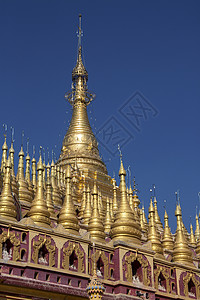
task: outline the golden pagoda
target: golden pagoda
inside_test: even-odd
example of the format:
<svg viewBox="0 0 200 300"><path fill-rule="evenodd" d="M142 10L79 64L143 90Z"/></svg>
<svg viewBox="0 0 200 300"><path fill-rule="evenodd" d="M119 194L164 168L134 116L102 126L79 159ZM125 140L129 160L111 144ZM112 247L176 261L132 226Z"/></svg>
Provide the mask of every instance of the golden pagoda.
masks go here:
<svg viewBox="0 0 200 300"><path fill-rule="evenodd" d="M136 221L134 213L131 209L127 197L126 184L125 180L126 172L123 165L122 158L121 156L120 163L120 168L119 172L120 180L120 186L121 198L119 206L114 218L114 221L111 228L111 236L113 240L120 240L124 241L137 243L140 244L141 242L141 226Z"/></svg>
<svg viewBox="0 0 200 300"><path fill-rule="evenodd" d="M152 199L152 197L150 201L149 212L149 218L148 235L148 241L152 242L151 243L152 250L154 250L157 255L162 255L163 253L163 251L161 243L161 238L160 238L158 230L156 225L155 218L155 209L153 206Z"/></svg>
<svg viewBox="0 0 200 300"><path fill-rule="evenodd" d="M88 74L82 60L82 46L81 41L82 31L80 15L78 30L78 53L76 65L72 72L72 90L64 96L71 103L73 111L71 122L64 138L60 156L57 162L53 154L51 166L45 159L45 154L42 159L41 147L37 166L34 148L32 160L27 148L26 165L25 171L23 145L19 153L17 176L15 176L14 144L13 133L8 157L8 146L9 138L6 134L2 140L2 153L0 179L0 299L15 299L19 300L38 299L45 300L49 299L70 300L103 299L107 300L172 299L200 299L200 241L199 218L197 214L195 235L191 224L189 235L183 221L180 203L176 205L177 228L176 232L172 233L169 223L171 216L164 212L164 229L157 208L157 200L154 195L150 201L148 222L145 215L143 197L138 197L134 176L133 186L126 184L126 172L124 168L120 146L118 147L120 154L119 187L116 179L108 175L106 167L99 155L98 144L88 120L87 107L94 98L94 94L89 91L87 86Z"/></svg>
<svg viewBox="0 0 200 300"><path fill-rule="evenodd" d="M40 155L39 161L37 166L38 178L37 187L36 191L35 196L31 204L31 207L29 212L28 213L28 217L29 217L33 220L36 225L49 228L50 226L50 212L49 212L44 194L43 177L43 165L42 161L41 154Z"/></svg>
<svg viewBox="0 0 200 300"><path fill-rule="evenodd" d="M177 262L185 264L192 264L193 262L192 257L192 253L187 243L185 235L183 231L181 218L182 216L180 204L177 204L175 214L177 218L177 228L174 245L173 255L173 259L176 263Z"/></svg>

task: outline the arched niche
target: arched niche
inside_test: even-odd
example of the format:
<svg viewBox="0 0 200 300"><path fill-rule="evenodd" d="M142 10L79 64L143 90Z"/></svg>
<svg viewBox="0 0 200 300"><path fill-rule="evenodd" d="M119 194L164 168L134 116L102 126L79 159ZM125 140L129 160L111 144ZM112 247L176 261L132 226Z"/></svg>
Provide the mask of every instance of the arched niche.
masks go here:
<svg viewBox="0 0 200 300"><path fill-rule="evenodd" d="M21 249L20 252L20 260L22 261L26 261L26 257L27 259L26 254L26 249Z"/></svg>
<svg viewBox="0 0 200 300"><path fill-rule="evenodd" d="M6 258L6 250L8 253L7 261L8 260L18 261L20 258L20 241L18 238L18 233L14 232L15 231L10 231L10 228L6 229L8 230L2 230L2 232L0 235L0 259ZM11 259L8 259L9 258Z"/></svg>
<svg viewBox="0 0 200 300"><path fill-rule="evenodd" d="M97 276L100 277L104 278L104 265L103 261L101 257L100 256L96 263L96 268Z"/></svg>
<svg viewBox="0 0 200 300"><path fill-rule="evenodd" d="M199 277L196 278L195 274L191 273L187 273L184 277L183 275L184 294L187 297L199 299L200 295L200 284Z"/></svg>
<svg viewBox="0 0 200 300"><path fill-rule="evenodd" d="M13 245L8 237L5 242L2 243L2 259L6 261L8 261L12 259L13 249Z"/></svg>
<svg viewBox="0 0 200 300"><path fill-rule="evenodd" d="M169 293L171 292L170 289L170 269L167 268L163 266L158 266L154 269L155 287L156 289L161 291Z"/></svg>
<svg viewBox="0 0 200 300"><path fill-rule="evenodd" d="M69 241L65 243L61 252L62 252L62 266L64 269L77 271L83 273L85 270L85 265L84 261L85 257L85 253L83 249L80 244Z"/></svg>
<svg viewBox="0 0 200 300"><path fill-rule="evenodd" d="M162 291L166 291L166 280L162 273L161 271L158 277L158 289Z"/></svg>
<svg viewBox="0 0 200 300"><path fill-rule="evenodd" d="M51 237L47 237L46 235L37 235L39 236L35 236L32 241L33 248L32 255L32 259L35 264L41 263L41 264L45 264L51 267L55 266L55 260L56 248L55 243ZM44 262L47 261L47 263ZM40 263L39 261L40 258ZM43 263L42 262L43 259Z"/></svg>
<svg viewBox="0 0 200 300"><path fill-rule="evenodd" d="M145 284L143 285L149 286L151 283L151 270L148 261L144 255L128 251L124 256L123 259L123 268L126 280L129 282L139 281L139 282Z"/></svg>
<svg viewBox="0 0 200 300"><path fill-rule="evenodd" d="M40 248L38 252L38 263L41 264L45 265L49 265L49 253L45 244L43 244Z"/></svg>
<svg viewBox="0 0 200 300"><path fill-rule="evenodd" d="M75 251L74 249L69 257L69 269L76 270L78 269L78 260L77 256L75 252Z"/></svg>
<svg viewBox="0 0 200 300"><path fill-rule="evenodd" d="M107 279L109 278L108 265L108 258L105 253L104 251L99 250L95 250L95 251L91 256L91 260L90 267L91 273L93 276L94 268L94 264L96 267L98 274L99 273L99 277L101 277L105 279ZM99 266L99 272L98 272L98 268ZM100 276L100 272L101 274L103 276ZM98 262L98 266L97 265Z"/></svg>
<svg viewBox="0 0 200 300"><path fill-rule="evenodd" d="M132 279L133 283L143 283L143 279L142 266L140 262L137 259L135 260L131 263L132 273Z"/></svg>
<svg viewBox="0 0 200 300"><path fill-rule="evenodd" d="M190 279L188 283L188 296L191 297L195 297L196 299L196 287L192 279Z"/></svg>

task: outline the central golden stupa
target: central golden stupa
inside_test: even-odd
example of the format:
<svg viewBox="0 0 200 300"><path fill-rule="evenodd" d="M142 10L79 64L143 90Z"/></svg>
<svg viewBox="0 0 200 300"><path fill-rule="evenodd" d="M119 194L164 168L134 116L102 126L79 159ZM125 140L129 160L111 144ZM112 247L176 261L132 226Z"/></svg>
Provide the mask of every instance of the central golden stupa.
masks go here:
<svg viewBox="0 0 200 300"><path fill-rule="evenodd" d="M95 97L95 95L89 91L87 85L88 77L88 73L83 63L82 56L82 51L81 38L82 34L81 25L81 16L79 16L78 45L78 52L76 65L72 72L72 86L71 91L65 94L65 97L72 106L73 110L71 121L68 129L63 141L60 157L57 163L62 169L66 169L69 163L73 168L81 177L77 175L77 194L81 189L83 178L88 181L92 189L95 176L97 180L97 185L100 190L103 190L102 199L105 207L106 197L112 197L113 184L111 178L107 173L107 169L99 154L98 143L90 125L87 112L87 107Z"/></svg>

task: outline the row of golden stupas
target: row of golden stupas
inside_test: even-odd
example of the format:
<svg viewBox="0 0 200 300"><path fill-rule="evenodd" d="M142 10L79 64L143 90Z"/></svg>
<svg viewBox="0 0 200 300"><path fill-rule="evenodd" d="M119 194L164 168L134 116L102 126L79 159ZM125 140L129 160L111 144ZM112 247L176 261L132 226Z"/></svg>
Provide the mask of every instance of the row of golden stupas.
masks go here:
<svg viewBox="0 0 200 300"><path fill-rule="evenodd" d="M57 162L52 161L46 165L42 158L41 152L37 165L35 157L31 160L29 152L25 158L26 166L24 171L24 153L22 145L19 155L17 174L15 174L14 161L14 146L12 138L10 149L8 149L6 135L2 150L0 182L0 217L11 222L18 222L53 230L64 229L68 234L79 235L83 232L87 231L91 240L97 243L107 243L119 241L149 248L153 250L157 256L165 258L170 254L174 262L193 265L193 252L200 256L200 238L199 219L196 215L196 226L195 235L191 224L191 232L188 233L183 223L180 202L177 203L175 214L177 218L177 228L175 234L172 234L168 223L168 216L166 210L164 217L164 229L158 213L156 196L150 199L148 222L145 215L144 207L140 208L140 204L135 183L133 187L127 187L125 178L126 174L123 164L122 156L120 154L120 168L119 173L120 181L119 188L116 184L116 180L107 175L107 170L99 155L98 144L90 126L87 113L87 105L94 99L94 95L89 91L87 86L88 74L82 62L81 27L79 25L79 42L77 62L72 74L72 90L65 95L73 107L72 120L64 139L60 157Z"/></svg>
<svg viewBox="0 0 200 300"><path fill-rule="evenodd" d="M76 184L78 170L71 167L69 163L64 171L59 165L55 165L54 161L50 164L45 165L41 153L36 168L36 161L34 157L32 160L32 175L30 171L30 157L27 153L26 160L26 167L24 173L24 153L22 147L19 153L19 160L17 174L15 177L14 166L14 149L12 141L9 153L6 138L2 148L1 175L0 217L11 221L34 225L49 228L55 228L60 224L71 234L79 235L80 228L83 228L89 232L92 240L104 243L110 239L114 241L118 240L141 245L150 242L152 250L157 254L163 256L163 250L168 250L173 252L173 260L176 262L192 263L192 248L199 256L200 252L200 240L199 219L196 215L196 229L194 235L192 225L190 235L187 231L183 223L181 209L179 202L177 205L175 214L177 218L177 228L176 233L172 235L168 222L168 216L166 210L164 217L164 229L158 214L157 203L156 197L151 197L149 209L148 223L145 216L144 207L139 208L140 203L135 186L132 188L127 188L125 178L126 174L121 157L119 174L120 178L120 184L117 188L116 182L113 178L113 196L106 199L106 206L104 206L99 188L97 182L97 173L96 171L92 189L83 174L78 176L80 182L82 180L81 198L81 202L78 207L72 198L73 188ZM117 195L117 189L120 189L120 196ZM21 205L21 211L18 209Z"/></svg>

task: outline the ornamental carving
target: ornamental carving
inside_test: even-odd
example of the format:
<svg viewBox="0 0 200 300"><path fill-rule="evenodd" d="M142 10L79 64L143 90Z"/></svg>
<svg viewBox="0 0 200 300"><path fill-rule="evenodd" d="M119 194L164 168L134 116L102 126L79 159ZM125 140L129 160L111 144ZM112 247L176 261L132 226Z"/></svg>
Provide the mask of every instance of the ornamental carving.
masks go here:
<svg viewBox="0 0 200 300"><path fill-rule="evenodd" d="M148 260L144 258L142 254L135 253L131 252L130 254L130 256L128 252L125 256L125 260L123 263L125 272L125 276L128 282L133 282L132 265L133 262L137 260L141 265L142 269L142 281L144 285L149 286L151 282L150 277L151 276L150 271L148 267L149 266L148 261ZM126 265L126 269L125 267Z"/></svg>
<svg viewBox="0 0 200 300"><path fill-rule="evenodd" d="M188 284L191 279L195 287L196 291L196 298L199 299L200 295L200 281L196 279L195 274L189 273L187 273L183 278L184 290L184 294L187 298L189 295L189 293Z"/></svg>
<svg viewBox="0 0 200 300"><path fill-rule="evenodd" d="M163 266L157 266L157 269L154 270L155 282L155 288L158 289L159 289L159 277L162 273L162 275L164 278L166 282L166 292L169 293L171 292L170 287L170 276L169 269Z"/></svg>
<svg viewBox="0 0 200 300"><path fill-rule="evenodd" d="M72 255L73 251L77 257L78 262L77 269L78 272L83 273L85 270L84 259L84 255L85 255L84 251L79 244L73 242L69 242L67 247L63 248L63 254L62 267L65 269L69 270L70 266L70 256Z"/></svg>
<svg viewBox="0 0 200 300"><path fill-rule="evenodd" d="M45 246L48 252L49 257L48 258L48 262L47 262L50 267L53 267L55 264L55 255L56 249L55 245L52 245L52 240L50 237L46 237L46 235L42 236L40 234L38 240L34 239L33 242L33 248L32 259L36 265L37 263L38 265L39 252L42 247Z"/></svg>
<svg viewBox="0 0 200 300"><path fill-rule="evenodd" d="M3 230L1 235L0 236L0 258L2 259L4 255L4 253L2 253L7 251L7 249L3 249L3 243L7 242L5 241L10 241L10 242L12 245L12 249L10 249L10 253L7 253L8 259L11 259L11 257L13 261L18 261L20 258L20 244L19 233L11 232L9 227L8 230L9 231Z"/></svg>
<svg viewBox="0 0 200 300"><path fill-rule="evenodd" d="M105 254L105 252L100 250L96 250L94 254L92 254L91 259L91 274L93 275L94 270L93 267L95 264L96 266L99 259L100 258L102 259L104 270L103 275L104 279L108 279L109 278L108 267L108 258Z"/></svg>

